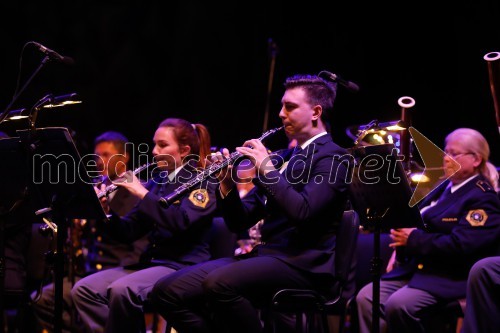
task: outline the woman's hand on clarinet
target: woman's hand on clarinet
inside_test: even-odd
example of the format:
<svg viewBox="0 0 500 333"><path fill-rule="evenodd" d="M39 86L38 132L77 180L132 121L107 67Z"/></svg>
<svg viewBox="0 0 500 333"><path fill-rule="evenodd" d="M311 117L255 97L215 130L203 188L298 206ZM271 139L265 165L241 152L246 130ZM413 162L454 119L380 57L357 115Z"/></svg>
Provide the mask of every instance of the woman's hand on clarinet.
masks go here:
<svg viewBox="0 0 500 333"><path fill-rule="evenodd" d="M216 175L219 182L221 192L224 197L236 186L232 178L232 169L234 167L230 164L226 167L221 169ZM222 163L226 159L230 157L229 151L227 148L223 148L222 153L220 152L213 153L211 157L211 163Z"/></svg>

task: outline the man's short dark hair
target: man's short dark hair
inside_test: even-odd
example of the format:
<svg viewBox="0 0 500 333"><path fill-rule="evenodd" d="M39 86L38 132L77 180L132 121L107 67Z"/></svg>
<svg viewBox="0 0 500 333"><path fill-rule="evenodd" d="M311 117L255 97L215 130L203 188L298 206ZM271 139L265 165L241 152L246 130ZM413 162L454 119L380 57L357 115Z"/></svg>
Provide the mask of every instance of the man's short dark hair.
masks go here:
<svg viewBox="0 0 500 333"><path fill-rule="evenodd" d="M286 90L298 87L303 88L307 95L308 101L311 105L321 105L323 109L322 120L326 123L331 115L332 115L334 102L336 97L337 85L335 82L329 82L316 75L299 74L286 78L284 85Z"/></svg>
<svg viewBox="0 0 500 333"><path fill-rule="evenodd" d="M128 140L124 135L118 132L114 131L108 131L103 133L96 138L94 142L94 146L95 146L100 143L105 142L109 142L113 143L117 150L122 153L126 153L126 144Z"/></svg>

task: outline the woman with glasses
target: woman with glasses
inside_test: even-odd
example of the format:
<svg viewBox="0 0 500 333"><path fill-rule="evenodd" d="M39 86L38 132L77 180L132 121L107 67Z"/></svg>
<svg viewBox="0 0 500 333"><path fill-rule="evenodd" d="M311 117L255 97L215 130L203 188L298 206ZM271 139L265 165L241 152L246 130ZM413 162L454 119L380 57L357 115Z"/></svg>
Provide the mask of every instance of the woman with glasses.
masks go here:
<svg viewBox="0 0 500 333"><path fill-rule="evenodd" d="M465 298L468 273L474 263L485 257L494 255L500 244L500 201L496 191L498 187L498 173L493 165L488 161L490 152L488 143L478 131L467 128L459 128L448 135L445 140L445 155L443 161L444 174L448 179L421 202L419 206L426 229L404 228L390 231L393 242L390 246L402 250L406 256L405 264L393 264L389 272L382 276L380 287L380 331L401 332L425 332L425 319L432 315L438 305ZM359 316L360 332L370 332L372 325L372 283L360 290L356 299Z"/></svg>

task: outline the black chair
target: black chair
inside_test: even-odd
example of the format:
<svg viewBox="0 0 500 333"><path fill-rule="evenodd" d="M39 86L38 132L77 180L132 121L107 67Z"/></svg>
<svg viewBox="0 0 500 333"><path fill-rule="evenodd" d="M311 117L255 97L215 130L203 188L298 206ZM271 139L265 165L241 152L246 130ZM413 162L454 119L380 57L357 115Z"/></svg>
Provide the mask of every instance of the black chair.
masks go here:
<svg viewBox="0 0 500 333"><path fill-rule="evenodd" d="M354 295L355 289L355 280L356 258L355 253L359 230L359 215L353 210L349 210L344 212L336 237L335 264L334 270L338 281L332 286L330 296L324 295L315 290L291 289L283 289L276 292L272 298L271 307L272 312L278 311L291 313L295 313L296 332L302 332L307 333L318 332L329 333L328 315L340 315L339 332L343 330L346 313L347 301ZM317 321L318 314L321 320Z"/></svg>
<svg viewBox="0 0 500 333"><path fill-rule="evenodd" d="M432 333L452 333L459 332L461 327L460 319L463 319L464 313L465 303L465 299L456 299L445 303L437 304L434 308L432 312L428 317L423 319L423 324L427 332Z"/></svg>

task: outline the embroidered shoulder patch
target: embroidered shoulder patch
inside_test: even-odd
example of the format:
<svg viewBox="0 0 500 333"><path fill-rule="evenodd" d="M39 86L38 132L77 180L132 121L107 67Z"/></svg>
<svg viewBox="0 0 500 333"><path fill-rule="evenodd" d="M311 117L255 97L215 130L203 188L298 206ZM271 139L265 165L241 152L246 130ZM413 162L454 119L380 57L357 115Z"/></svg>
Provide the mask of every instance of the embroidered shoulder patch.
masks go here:
<svg viewBox="0 0 500 333"><path fill-rule="evenodd" d="M488 216L484 210L482 209L477 209L475 210L470 210L467 215L466 219L470 224L470 225L474 227L477 226L483 226L487 220Z"/></svg>
<svg viewBox="0 0 500 333"><path fill-rule="evenodd" d="M196 206L198 207L205 208L207 204L209 201L209 197L206 189L196 189L191 192L189 196L189 200Z"/></svg>

